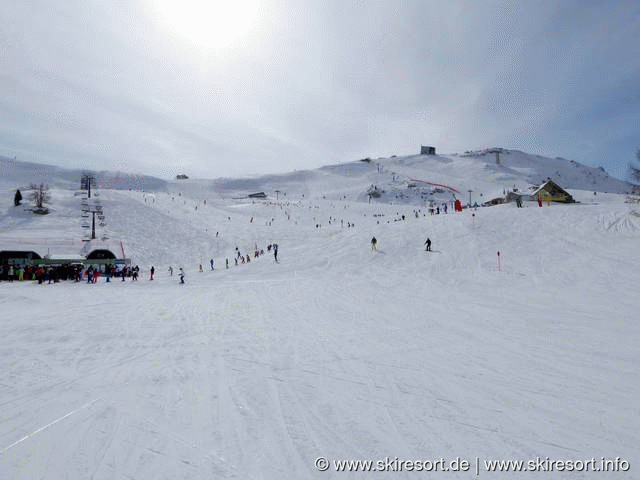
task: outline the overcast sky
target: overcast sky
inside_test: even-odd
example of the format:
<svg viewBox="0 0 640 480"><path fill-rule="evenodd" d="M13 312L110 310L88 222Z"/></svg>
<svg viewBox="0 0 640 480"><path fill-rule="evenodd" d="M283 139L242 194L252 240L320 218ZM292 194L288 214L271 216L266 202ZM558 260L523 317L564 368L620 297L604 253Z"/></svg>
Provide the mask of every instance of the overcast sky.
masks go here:
<svg viewBox="0 0 640 480"><path fill-rule="evenodd" d="M227 0L223 2L188 0L1 0L0 5L0 155L66 167L129 171L170 178L180 173L207 178L283 172L372 157L417 154L421 144L436 146L440 154L498 146L605 167L612 174L622 179L640 144L640 1L538 0L417 1L387 0Z"/></svg>

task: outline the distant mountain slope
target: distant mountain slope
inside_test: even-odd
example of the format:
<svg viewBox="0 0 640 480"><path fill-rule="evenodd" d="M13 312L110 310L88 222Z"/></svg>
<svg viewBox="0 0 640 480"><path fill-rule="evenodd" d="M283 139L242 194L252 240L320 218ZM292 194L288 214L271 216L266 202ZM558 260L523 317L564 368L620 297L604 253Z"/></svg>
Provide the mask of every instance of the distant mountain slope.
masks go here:
<svg viewBox="0 0 640 480"><path fill-rule="evenodd" d="M589 190L614 193L626 193L631 189L630 184L610 176L602 167L590 167L575 161L562 158L551 158L529 154L516 150L495 149L463 153L460 157L471 158L485 163L487 170L506 177L511 176L518 179L522 178L532 184L540 184L547 178L551 178L557 183L567 189ZM498 150L500 165L496 164L496 150Z"/></svg>
<svg viewBox="0 0 640 480"><path fill-rule="evenodd" d="M474 194L474 198L487 198L514 187L525 191L529 186L541 184L549 177L564 188L611 193L628 193L631 189L630 184L610 176L602 169L559 158L554 159L512 150L498 149L500 164L496 163L496 149L449 155L416 155L387 158L369 159L278 175L268 175L239 179L220 178L209 182L208 189L223 196L240 195L263 191L272 196L277 189L284 194L353 198L366 202L372 193L372 200L380 202L414 203L419 204L427 200L446 201L455 196L466 199L470 189Z"/></svg>
<svg viewBox="0 0 640 480"><path fill-rule="evenodd" d="M68 188L79 187L82 174L87 173L95 175L97 188L101 189L167 191L167 181L150 176L116 172L67 169L49 165L28 162L16 161L7 157L0 156L0 176L3 181L13 183L19 188L24 188L32 183L46 183L52 187Z"/></svg>
<svg viewBox="0 0 640 480"><path fill-rule="evenodd" d="M263 175L243 178L194 179L168 181L144 175L108 172L95 172L98 189L159 191L176 191L191 197L203 199L209 197L230 198L247 196L252 193L265 192L269 198L297 199L303 197L348 198L352 200L413 204L448 201L454 198L485 200L512 188L525 190L550 178L564 188L599 192L626 193L631 191L631 185L608 175L602 168L590 167L571 160L544 157L515 150L499 149L488 149L448 155L419 155L361 160L282 174ZM18 189L43 180L53 186L72 188L79 183L82 171L17 161L0 156L0 169L3 181L14 183Z"/></svg>

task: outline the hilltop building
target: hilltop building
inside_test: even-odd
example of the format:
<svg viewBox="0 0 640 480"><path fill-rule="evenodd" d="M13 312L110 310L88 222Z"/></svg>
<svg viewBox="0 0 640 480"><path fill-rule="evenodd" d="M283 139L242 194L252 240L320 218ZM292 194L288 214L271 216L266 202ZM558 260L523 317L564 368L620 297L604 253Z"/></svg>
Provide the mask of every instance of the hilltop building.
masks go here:
<svg viewBox="0 0 640 480"><path fill-rule="evenodd" d="M420 154L423 155L435 155L436 153L436 148L432 146L426 146L422 145L421 148Z"/></svg>
<svg viewBox="0 0 640 480"><path fill-rule="evenodd" d="M564 203L575 203L575 201L571 195L551 180L548 180L541 185L533 188L533 192L530 195L532 200L536 200L540 196L544 202L551 202L549 201Z"/></svg>

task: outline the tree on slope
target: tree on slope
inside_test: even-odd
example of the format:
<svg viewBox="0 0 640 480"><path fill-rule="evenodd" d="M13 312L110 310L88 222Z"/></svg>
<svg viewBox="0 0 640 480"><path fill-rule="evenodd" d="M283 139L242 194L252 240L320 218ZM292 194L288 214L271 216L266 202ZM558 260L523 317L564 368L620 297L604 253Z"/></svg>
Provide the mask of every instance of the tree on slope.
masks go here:
<svg viewBox="0 0 640 480"><path fill-rule="evenodd" d="M31 199L34 203L35 207L33 210L34 213L43 214L49 213L46 203L48 203L50 199L50 196L48 192L48 187L42 183L39 185L33 183L30 187L32 191L31 195Z"/></svg>
<svg viewBox="0 0 640 480"><path fill-rule="evenodd" d="M630 163L629 166L630 173L629 176L631 181L635 186L635 193L640 193L640 148L636 153L638 164Z"/></svg>

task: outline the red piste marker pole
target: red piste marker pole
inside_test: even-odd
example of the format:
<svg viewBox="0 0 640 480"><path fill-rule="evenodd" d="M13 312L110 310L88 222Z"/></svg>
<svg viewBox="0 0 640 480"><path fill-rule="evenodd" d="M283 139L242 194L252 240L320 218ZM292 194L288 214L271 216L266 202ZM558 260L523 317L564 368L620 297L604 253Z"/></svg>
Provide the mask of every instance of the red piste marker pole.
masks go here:
<svg viewBox="0 0 640 480"><path fill-rule="evenodd" d="M497 255L497 260L498 270L501 271L500 257L500 253L498 250Z"/></svg>

